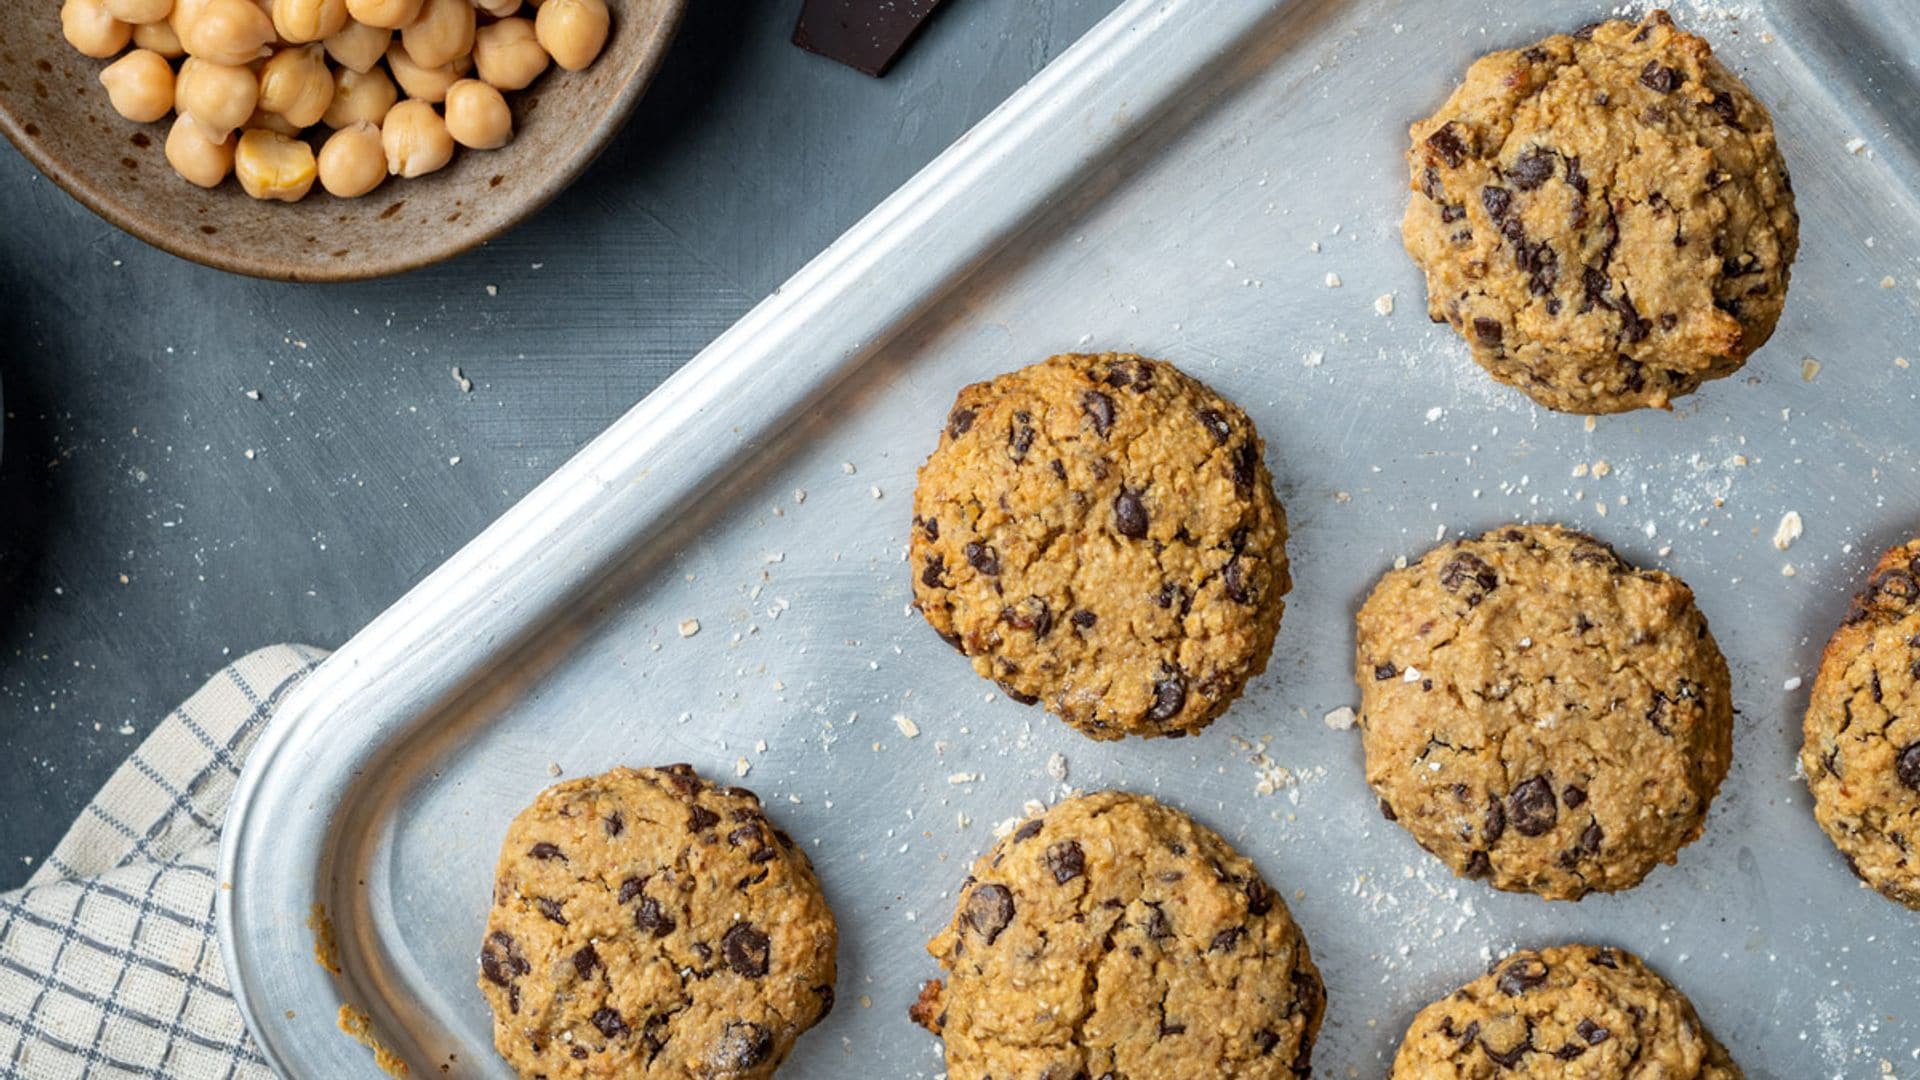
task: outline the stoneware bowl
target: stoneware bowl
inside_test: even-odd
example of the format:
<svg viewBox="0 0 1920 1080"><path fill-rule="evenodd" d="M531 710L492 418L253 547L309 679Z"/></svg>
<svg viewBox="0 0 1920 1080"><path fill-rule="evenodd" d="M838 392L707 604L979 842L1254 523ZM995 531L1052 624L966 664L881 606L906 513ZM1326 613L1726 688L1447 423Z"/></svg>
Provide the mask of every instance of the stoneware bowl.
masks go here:
<svg viewBox="0 0 1920 1080"><path fill-rule="evenodd" d="M398 273L452 256L504 231L536 211L580 174L617 131L645 90L680 20L686 0L611 0L613 29L603 53L586 71L568 72L555 66L524 90L509 95L517 131L511 144L494 151L459 150L449 167L413 181L390 178L367 197L337 200L318 186L300 203L257 202L245 195L231 177L215 190L201 190L174 174L162 151L170 120L136 125L114 112L97 77L106 62L78 54L62 37L56 0L22 0L7 34L0 37L0 128L38 169L106 220L175 255L228 271L288 281L352 281Z"/></svg>

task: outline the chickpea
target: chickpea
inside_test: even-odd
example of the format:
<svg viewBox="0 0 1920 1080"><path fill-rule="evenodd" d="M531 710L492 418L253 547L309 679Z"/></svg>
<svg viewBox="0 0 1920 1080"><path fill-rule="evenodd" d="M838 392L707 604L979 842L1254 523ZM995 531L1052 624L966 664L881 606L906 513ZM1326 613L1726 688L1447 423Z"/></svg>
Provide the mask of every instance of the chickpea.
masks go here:
<svg viewBox="0 0 1920 1080"><path fill-rule="evenodd" d="M454 149L454 143L443 120L430 104L421 100L410 99L398 103L390 110L382 127L381 137L388 173L410 179L436 171L450 162Z"/></svg>
<svg viewBox="0 0 1920 1080"><path fill-rule="evenodd" d="M131 36L133 44L138 48L154 52L166 59L176 59L184 55L184 50L170 22L164 21L134 25Z"/></svg>
<svg viewBox="0 0 1920 1080"><path fill-rule="evenodd" d="M181 113L192 117L209 138L223 139L235 129L243 125L252 114L258 101L259 82L247 67L217 64L197 57L190 57L180 66L175 85L175 109Z"/></svg>
<svg viewBox="0 0 1920 1080"><path fill-rule="evenodd" d="M357 73L365 73L372 69L387 52L393 31L386 28L376 27L350 20L346 27L339 32L326 38L324 44L326 52L338 64Z"/></svg>
<svg viewBox="0 0 1920 1080"><path fill-rule="evenodd" d="M241 127L242 131L259 129L290 136L299 136L303 129L293 124L283 116L257 108Z"/></svg>
<svg viewBox="0 0 1920 1080"><path fill-rule="evenodd" d="M172 110L174 97L172 68L160 54L136 48L100 71L99 79L105 88L113 108L126 119L142 123L159 120Z"/></svg>
<svg viewBox="0 0 1920 1080"><path fill-rule="evenodd" d="M472 0L474 6L481 11L497 19L511 16L517 13L522 5L522 0Z"/></svg>
<svg viewBox="0 0 1920 1080"><path fill-rule="evenodd" d="M198 186L209 188L219 185L233 167L236 139L230 134L222 139L212 139L191 116L183 114L175 118L165 143L165 155L169 163L181 177Z"/></svg>
<svg viewBox="0 0 1920 1080"><path fill-rule="evenodd" d="M497 149L510 141L513 132L511 111L499 90L478 79L461 79L449 87L444 105L445 123L452 138L461 145L474 149L486 150Z"/></svg>
<svg viewBox="0 0 1920 1080"><path fill-rule="evenodd" d="M305 43L323 40L336 34L345 28L349 17L345 0L272 0L271 16L280 38L287 43Z"/></svg>
<svg viewBox="0 0 1920 1080"><path fill-rule="evenodd" d="M476 26L475 12L470 0L424 0L419 17L401 30L401 40L410 58L421 67L436 67L472 51Z"/></svg>
<svg viewBox="0 0 1920 1080"><path fill-rule="evenodd" d="M608 37L610 16L604 0L547 0L539 6L535 24L538 42L561 67L571 71L583 70L598 56Z"/></svg>
<svg viewBox="0 0 1920 1080"><path fill-rule="evenodd" d="M350 16L359 22L374 26L396 29L406 26L418 17L423 0L346 0Z"/></svg>
<svg viewBox="0 0 1920 1080"><path fill-rule="evenodd" d="M381 123L399 95L391 79L384 70L377 68L363 74L344 69L336 74L332 99L321 120L331 128L340 129L357 122Z"/></svg>
<svg viewBox="0 0 1920 1080"><path fill-rule="evenodd" d="M259 78L259 106L266 112L280 114L299 129L318 122L331 104L334 94L334 79L325 61L324 48L317 43L280 50L262 69Z"/></svg>
<svg viewBox="0 0 1920 1080"><path fill-rule="evenodd" d="M109 14L121 21L135 25L151 24L167 19L173 7L173 0L104 0L104 5Z"/></svg>
<svg viewBox="0 0 1920 1080"><path fill-rule="evenodd" d="M60 11L63 34L70 45L83 54L98 59L111 58L125 47L130 39L132 30L130 25L113 17L101 0L65 0Z"/></svg>
<svg viewBox="0 0 1920 1080"><path fill-rule="evenodd" d="M185 24L175 24L188 55L214 63L232 66L244 65L260 57L277 36L271 18L250 0L197 0Z"/></svg>
<svg viewBox="0 0 1920 1080"><path fill-rule="evenodd" d="M447 88L471 70L471 56L464 55L438 67L427 68L414 63L400 43L396 42L387 50L388 65L396 81L408 97L427 102L438 103L444 100Z"/></svg>
<svg viewBox="0 0 1920 1080"><path fill-rule="evenodd" d="M533 22L525 18L509 17L480 28L476 34L473 57L480 78L500 90L519 90L527 86L547 68L550 59L537 40Z"/></svg>
<svg viewBox="0 0 1920 1080"><path fill-rule="evenodd" d="M268 130L248 130L241 135L234 156L234 172L247 194L255 199L297 202L309 192L316 177L315 156L310 146L299 140Z"/></svg>
<svg viewBox="0 0 1920 1080"><path fill-rule="evenodd" d="M341 198L357 198L375 189L388 176L380 127L366 121L355 121L334 132L323 145L318 156L318 175L320 182L329 193Z"/></svg>

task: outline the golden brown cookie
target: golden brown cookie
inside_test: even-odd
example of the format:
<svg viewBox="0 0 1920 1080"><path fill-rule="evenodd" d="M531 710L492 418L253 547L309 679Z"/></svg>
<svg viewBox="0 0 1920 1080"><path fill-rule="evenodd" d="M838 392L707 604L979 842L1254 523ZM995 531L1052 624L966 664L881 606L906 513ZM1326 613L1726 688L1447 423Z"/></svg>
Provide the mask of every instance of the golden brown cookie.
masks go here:
<svg viewBox="0 0 1920 1080"><path fill-rule="evenodd" d="M1254 866L1214 832L1149 797L1108 790L1072 799L1024 822L979 859L964 885L952 924L928 945L949 978L929 983L909 1015L944 1038L948 1076L1002 1080L1084 1077L1176 1077L1295 1078L1310 1075L1310 1052L1324 1012L1324 989L1298 926Z"/></svg>
<svg viewBox="0 0 1920 1080"><path fill-rule="evenodd" d="M1516 1080L1739 1080L1744 1074L1703 1024L1687 997L1625 950L1583 945L1519 951L1495 963L1489 972L1417 1014L1395 1058L1389 1080L1485 1080L1496 1076Z"/></svg>
<svg viewBox="0 0 1920 1080"><path fill-rule="evenodd" d="M764 815L758 798L742 788L715 788L682 764L659 769L621 769L553 786L514 819L503 845L480 963L480 987L493 1011L496 1048L523 1077L705 1077L732 1080L770 1077L801 1034L824 1016L833 1004L837 930L806 855Z"/></svg>
<svg viewBox="0 0 1920 1080"><path fill-rule="evenodd" d="M1801 763L1812 792L1817 819L1856 875L1891 899L1920 911L1920 538L1887 551L1826 648L1805 717Z"/></svg>
<svg viewBox="0 0 1920 1080"><path fill-rule="evenodd" d="M1588 414L1658 406L1738 369L1769 337L1781 312L1799 237L1792 190L1766 108L1713 55L1706 41L1678 29L1662 10L1638 22L1610 21L1479 59L1439 112L1411 126L1411 199L1402 225L1406 248L1427 275L1430 316L1462 333L1482 367L1549 408Z"/></svg>
<svg viewBox="0 0 1920 1080"><path fill-rule="evenodd" d="M917 484L910 556L916 601L930 624L1010 696L1026 704L1039 702L1093 738L1190 734L1214 721L1266 665L1290 585L1285 548L1286 524L1254 425L1240 409L1169 364L1127 354L1062 355L963 389Z"/></svg>
<svg viewBox="0 0 1920 1080"><path fill-rule="evenodd" d="M1460 875L1488 880L1497 888L1563 899L1631 887L1701 833L1707 809L1731 762L1732 710L1729 670L1687 585L1661 571L1636 569L1592 537L1556 526L1511 526L1444 545L1381 579L1359 613L1356 666L1368 782L1379 796L1382 812Z"/></svg>

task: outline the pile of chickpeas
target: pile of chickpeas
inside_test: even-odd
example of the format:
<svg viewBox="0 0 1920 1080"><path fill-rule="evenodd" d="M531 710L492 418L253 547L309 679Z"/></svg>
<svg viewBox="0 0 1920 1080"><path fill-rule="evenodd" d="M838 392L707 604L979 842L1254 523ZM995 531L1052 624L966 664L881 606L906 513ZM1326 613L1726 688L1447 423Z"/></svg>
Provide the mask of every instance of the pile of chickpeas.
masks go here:
<svg viewBox="0 0 1920 1080"><path fill-rule="evenodd" d="M353 198L372 192L388 175L414 179L448 164L456 144L481 151L503 146L512 138L512 116L502 92L524 89L553 62L566 70L582 70L600 54L610 29L606 0L525 0L536 9L532 19L519 14L523 0L64 0L60 15L65 39L85 56L113 60L99 73L114 110L134 122L153 122L177 113L165 142L166 160L187 181L211 189L232 173L252 198L293 202L304 198L316 182L336 197Z"/></svg>

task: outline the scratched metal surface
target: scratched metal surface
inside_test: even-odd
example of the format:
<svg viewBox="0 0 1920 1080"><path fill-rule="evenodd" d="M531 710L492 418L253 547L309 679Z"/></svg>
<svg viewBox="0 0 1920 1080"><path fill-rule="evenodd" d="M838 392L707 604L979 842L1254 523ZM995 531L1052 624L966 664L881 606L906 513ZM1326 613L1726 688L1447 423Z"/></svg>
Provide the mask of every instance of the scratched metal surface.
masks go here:
<svg viewBox="0 0 1920 1080"><path fill-rule="evenodd" d="M1747 368L1663 413L1583 420L1544 412L1487 381L1448 332L1425 321L1420 283L1397 243L1405 122L1432 107L1475 54L1590 20L1593 6L1555 0L1497 20L1476 3L1133 1L348 645L299 692L254 755L226 841L225 952L257 1036L291 1074L344 1076L372 1068L330 1025L341 1000L364 1006L415 1067L506 1076L488 1050L488 1013L472 983L496 845L509 817L553 777L676 759L753 786L813 854L842 925L840 1009L801 1042L785 1076L936 1075L939 1049L903 1017L930 965L921 950L995 823L1062 792L1046 763L1062 754L1071 786L1145 789L1188 809L1249 853L1291 904L1329 981L1330 1013L1315 1058L1326 1076L1379 1076L1411 1014L1511 946L1583 939L1629 946L1676 980L1753 1077L1908 1075L1920 1068L1916 916L1858 888L1815 825L1793 765L1799 714L1820 646L1876 550L1915 528L1920 474L1910 448L1920 374L1895 363L1920 337L1914 113L1915 24L1886 7L1796 0L1679 10L1771 104L1800 195L1804 240L1784 324ZM911 613L904 555L913 478L958 387L1062 348L1127 348L1174 359L1244 404L1261 427L1294 530L1295 588L1270 670L1208 734L1184 741L1094 744L991 691ZM1732 664L1739 715L1735 765L1701 840L1631 893L1557 906L1454 879L1376 813L1362 781L1357 737L1320 721L1355 695L1349 680L1351 611L1382 568L1451 535L1519 518L1576 524L1691 582ZM346 976L331 980L311 960L305 916L322 902L340 932ZM1770 539L1784 511L1803 514L1807 533L1784 553Z"/></svg>
<svg viewBox="0 0 1920 1080"><path fill-rule="evenodd" d="M338 646L483 528L1111 9L1116 0L969 0L940 13L897 69L878 82L791 46L797 0L694 4L659 79L613 146L566 196L499 241L448 263L388 281L329 287L291 286L236 277L177 260L113 228L60 191L0 139L0 366L9 414L0 464L0 890L22 884L100 784L170 707L230 658L278 640ZM475 387L465 394L448 372L457 363Z"/></svg>

